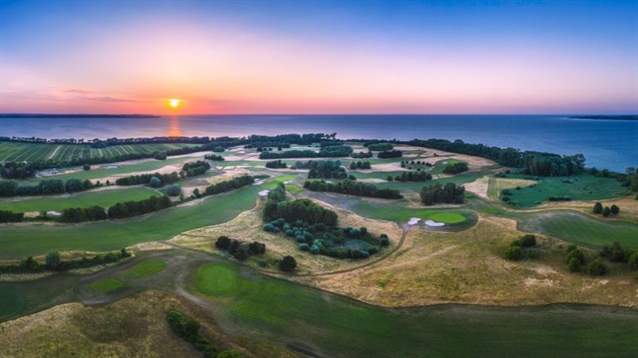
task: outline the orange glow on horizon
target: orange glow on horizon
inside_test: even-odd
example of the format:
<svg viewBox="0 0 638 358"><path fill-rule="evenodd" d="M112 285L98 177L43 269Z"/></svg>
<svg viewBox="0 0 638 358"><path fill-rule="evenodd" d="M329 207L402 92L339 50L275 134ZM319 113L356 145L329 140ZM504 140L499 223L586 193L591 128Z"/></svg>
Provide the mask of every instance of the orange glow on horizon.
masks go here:
<svg viewBox="0 0 638 358"><path fill-rule="evenodd" d="M167 102L168 107L174 109L175 109L180 106L181 102L181 100L179 99L168 99Z"/></svg>

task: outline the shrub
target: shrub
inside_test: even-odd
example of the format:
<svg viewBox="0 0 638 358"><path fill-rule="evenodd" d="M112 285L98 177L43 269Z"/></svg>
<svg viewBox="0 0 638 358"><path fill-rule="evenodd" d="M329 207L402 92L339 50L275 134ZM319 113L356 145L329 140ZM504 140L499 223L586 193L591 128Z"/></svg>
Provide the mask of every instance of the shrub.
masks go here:
<svg viewBox="0 0 638 358"><path fill-rule="evenodd" d="M173 184L167 188L167 195L170 196L177 196L181 194L182 190L180 185L178 184Z"/></svg>
<svg viewBox="0 0 638 358"><path fill-rule="evenodd" d="M302 243L298 245L298 246L301 251L308 251L310 250L310 246L306 243Z"/></svg>
<svg viewBox="0 0 638 358"><path fill-rule="evenodd" d="M244 244L241 244L238 249L237 249L233 255L234 258L240 261L244 261L248 259L250 256L250 252L248 246Z"/></svg>
<svg viewBox="0 0 638 358"><path fill-rule="evenodd" d="M529 235L524 235L520 240L522 248L523 247L532 247L536 246L536 240L535 235L527 234Z"/></svg>
<svg viewBox="0 0 638 358"><path fill-rule="evenodd" d="M229 246L230 248L231 241L228 237L224 236L220 236L217 240L215 244L215 247L222 250L228 250Z"/></svg>
<svg viewBox="0 0 638 358"><path fill-rule="evenodd" d="M568 264L571 260L573 258L577 259L581 264L584 264L585 262L585 258L583 252L579 249L576 249L569 251L566 257L566 261Z"/></svg>
<svg viewBox="0 0 638 358"><path fill-rule="evenodd" d="M634 253L629 257L628 262L632 268L638 269L638 252L637 252L635 253Z"/></svg>
<svg viewBox="0 0 638 358"><path fill-rule="evenodd" d="M385 247L389 246L390 242L388 237L386 236L380 238L379 244L381 247Z"/></svg>
<svg viewBox="0 0 638 358"><path fill-rule="evenodd" d="M89 171L91 168L92 167L88 164L84 164L83 166L83 170L85 171Z"/></svg>
<svg viewBox="0 0 638 358"><path fill-rule="evenodd" d="M49 252L46 256L45 263L46 261L46 266L51 268L54 269L59 265L61 261L61 257L59 252L55 251L56 252Z"/></svg>
<svg viewBox="0 0 638 358"><path fill-rule="evenodd" d="M567 251L569 254L569 252L574 250L577 249L577 246L573 244L569 244L567 247Z"/></svg>
<svg viewBox="0 0 638 358"><path fill-rule="evenodd" d="M275 226L273 226L273 225L269 223L264 225L264 231L269 232L274 232L275 230Z"/></svg>
<svg viewBox="0 0 638 358"><path fill-rule="evenodd" d="M619 213L620 210L618 206L614 204L615 205L612 205L610 209L611 213L615 215Z"/></svg>
<svg viewBox="0 0 638 358"><path fill-rule="evenodd" d="M522 248L519 246L510 246L505 250L504 257L504 258L508 260L513 261L519 260L522 256Z"/></svg>
<svg viewBox="0 0 638 358"><path fill-rule="evenodd" d="M595 260L590 263L587 267L587 272L592 276L600 276L605 274L608 272L608 268L604 261L600 258L596 258Z"/></svg>
<svg viewBox="0 0 638 358"><path fill-rule="evenodd" d="M280 261L279 265L279 269L282 271L286 272L290 272L294 271L297 265L296 261L293 256L288 255L283 257L282 261Z"/></svg>
<svg viewBox="0 0 638 358"><path fill-rule="evenodd" d="M149 185L152 187L156 188L160 186L161 186L162 183L159 177L153 177L152 176L149 182Z"/></svg>
<svg viewBox="0 0 638 358"><path fill-rule="evenodd" d="M596 214L601 214L603 210L602 204L600 202L596 202L593 209L593 213Z"/></svg>
<svg viewBox="0 0 638 358"><path fill-rule="evenodd" d="M571 272L579 272L580 270L581 263L577 258L573 257L571 257L567 265L568 270Z"/></svg>
<svg viewBox="0 0 638 358"><path fill-rule="evenodd" d="M605 217L608 217L610 215L611 211L609 207L604 207L602 211L602 215Z"/></svg>
<svg viewBox="0 0 638 358"><path fill-rule="evenodd" d="M240 358L241 356L238 351L232 350L221 351L217 356L217 358Z"/></svg>
<svg viewBox="0 0 638 358"><path fill-rule="evenodd" d="M314 255L320 254L320 250L321 251L319 246L313 244L310 248L310 253Z"/></svg>

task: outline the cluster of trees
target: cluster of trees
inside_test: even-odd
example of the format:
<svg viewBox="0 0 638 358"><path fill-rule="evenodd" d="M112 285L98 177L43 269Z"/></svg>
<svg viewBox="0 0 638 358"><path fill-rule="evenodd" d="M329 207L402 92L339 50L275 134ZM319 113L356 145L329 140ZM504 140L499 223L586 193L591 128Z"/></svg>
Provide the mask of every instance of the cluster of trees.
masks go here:
<svg viewBox="0 0 638 358"><path fill-rule="evenodd" d="M221 250L226 251L236 259L240 261L244 261L248 259L251 255L263 255L267 249L265 244L254 241L251 243L246 243L239 240L231 239L226 236L220 236L215 243L215 247Z"/></svg>
<svg viewBox="0 0 638 358"><path fill-rule="evenodd" d="M173 204L168 196L156 197L158 196L153 196L147 199L136 201L119 202L109 208L108 213L109 218L114 219L122 219L142 215L170 207Z"/></svg>
<svg viewBox="0 0 638 358"><path fill-rule="evenodd" d="M620 212L620 208L616 205L614 204L610 206L612 207L605 206L604 209L602 205L600 202L596 202L593 208L593 213L596 214L601 214L602 216L607 217L611 215L612 214L616 215Z"/></svg>
<svg viewBox="0 0 638 358"><path fill-rule="evenodd" d="M185 173L186 178L187 177L191 177L204 174L204 173L211 168L210 164L204 161L201 161L197 160L199 161L185 163L182 168L182 172Z"/></svg>
<svg viewBox="0 0 638 358"><path fill-rule="evenodd" d="M493 146L487 146L483 144L468 144L459 139L452 142L442 139L419 140L415 139L406 143L415 146L431 148L447 151L477 156L490 159L504 166L511 167L522 168L524 173L539 176L565 176L575 174L581 172L584 168L585 158L582 154L578 154L571 156L561 156L556 154L530 151L522 151L512 148L501 148Z"/></svg>
<svg viewBox="0 0 638 358"><path fill-rule="evenodd" d="M290 167L293 169L310 169L308 174L308 178L344 179L347 178L347 174L340 160L325 160L319 161L309 160L311 161L304 162L298 161Z"/></svg>
<svg viewBox="0 0 638 358"><path fill-rule="evenodd" d="M61 194L65 193L65 183L61 180L52 179L48 180L42 180L36 185L20 185L16 180L0 180L0 197L22 196L43 195ZM66 182L69 184L70 191L79 191L81 190L76 190L75 184L78 179L70 179ZM89 183L80 182L77 189L86 190L85 187L93 188L93 184Z"/></svg>
<svg viewBox="0 0 638 358"><path fill-rule="evenodd" d="M135 175L119 178L115 182L116 185L120 185L125 186L133 185L148 184L153 187L157 187L168 184L172 184L180 179L180 177L177 172L173 172L169 174L159 174L159 173Z"/></svg>
<svg viewBox="0 0 638 358"><path fill-rule="evenodd" d="M259 157L261 159L273 159L296 158L307 158L330 157L341 157L348 156L353 152L352 147L345 145L335 145L331 146L322 147L318 153L312 150L295 150L280 152L262 152Z"/></svg>
<svg viewBox="0 0 638 358"><path fill-rule="evenodd" d="M173 197L178 196L181 194L182 194L182 189L180 185L178 184L172 184L166 188L166 195Z"/></svg>
<svg viewBox="0 0 638 358"><path fill-rule="evenodd" d="M109 219L105 209L99 206L91 206L93 207L77 208L67 208L63 209L62 214L60 218L61 221L69 223L77 223L87 221L97 221Z"/></svg>
<svg viewBox="0 0 638 358"><path fill-rule="evenodd" d="M353 181L349 179L344 180L344 181L336 183L327 183L323 180L319 181L306 181L304 184L304 188L312 191L325 192L332 192L351 195L369 197L388 199L399 199L404 198L397 189L380 189L372 184Z"/></svg>
<svg viewBox="0 0 638 358"><path fill-rule="evenodd" d="M412 170L412 166L419 166L424 165L422 166L432 167L432 164L424 161L417 161L411 160L413 161L407 161L407 160L401 162L401 168L405 168L408 167L408 169ZM417 167L417 170L421 170L421 168Z"/></svg>
<svg viewBox="0 0 638 358"><path fill-rule="evenodd" d="M351 170L360 169L371 169L371 165L369 161L362 162L360 161L353 161L352 163L351 161L350 168Z"/></svg>
<svg viewBox="0 0 638 358"><path fill-rule="evenodd" d="M89 180L83 180L72 178L65 181L65 189L67 193L79 192L99 187L103 185L98 181L95 185Z"/></svg>
<svg viewBox="0 0 638 358"><path fill-rule="evenodd" d="M5 210L0 210L0 223L17 222L22 222L24 219L24 213L20 213L20 212L16 213L11 211Z"/></svg>
<svg viewBox="0 0 638 358"><path fill-rule="evenodd" d="M364 142L364 147L367 147L369 151L390 151L394 149L394 145L390 143L384 142L366 142L365 144Z"/></svg>
<svg viewBox="0 0 638 358"><path fill-rule="evenodd" d="M608 266L603 258L611 262L626 263L633 269L638 269L638 251L632 248L623 249L619 242L614 242L611 247L607 245L604 245L597 258L591 261L586 268L586 272L592 276L598 276L606 274L609 270ZM585 256L583 252L571 243L567 248L566 263L567 261L567 269L571 272L578 272L581 270L581 266L585 264ZM636 273L638 279L638 270Z"/></svg>
<svg viewBox="0 0 638 358"><path fill-rule="evenodd" d="M234 350L219 351L200 331L201 326L200 322L188 316L181 312L174 310L172 310L167 313L166 319L169 326L174 334L192 344L195 348L203 353L204 358L239 358L240 354Z"/></svg>
<svg viewBox="0 0 638 358"><path fill-rule="evenodd" d="M274 205L267 203L264 210L264 219L267 221L271 221L277 218L282 218L287 222L295 222L298 220L312 224L322 224L329 227L336 226L337 222L337 214L333 211L323 208L309 199L300 199L290 202L281 202L277 203L270 200Z"/></svg>
<svg viewBox="0 0 638 358"><path fill-rule="evenodd" d="M432 180L432 175L423 171L419 171L417 172L404 172L400 175L393 177L390 174L387 178L388 181L396 181L405 182L409 181L418 182L422 182Z"/></svg>
<svg viewBox="0 0 638 358"><path fill-rule="evenodd" d="M506 249L504 253L504 258L511 261L517 261L525 256L529 256L524 249L536 246L537 244L535 235L528 234L523 236L519 239L513 241Z"/></svg>
<svg viewBox="0 0 638 358"><path fill-rule="evenodd" d="M265 167L268 168L274 169L287 168L287 163L283 162L280 160L274 160L276 161L272 161L266 162Z"/></svg>
<svg viewBox="0 0 638 358"><path fill-rule="evenodd" d="M421 200L424 205L429 206L440 203L451 203L462 204L464 201L464 194L465 190L464 186L458 186L453 183L448 183L443 186L438 183L437 184L423 187L420 193Z"/></svg>
<svg viewBox="0 0 638 358"><path fill-rule="evenodd" d="M468 169L468 164L464 162L459 162L457 163L451 164L447 164L443 171L443 173L452 175L467 171L469 168Z"/></svg>
<svg viewBox="0 0 638 358"><path fill-rule="evenodd" d="M377 157L380 159L397 158L402 157L403 154L402 151L398 150L391 150L387 151L383 151L378 153Z"/></svg>
<svg viewBox="0 0 638 358"><path fill-rule="evenodd" d="M247 175L236 177L230 180L225 181L210 185L204 191L203 195L213 195L229 191L240 188L244 186L250 185L254 183L254 177Z"/></svg>
<svg viewBox="0 0 638 358"><path fill-rule="evenodd" d="M600 253L600 256L612 262L626 263L633 269L638 270L638 250L631 248L622 248L619 242L614 242L611 247L604 245ZM638 280L638 271L636 271L636 277Z"/></svg>
<svg viewBox="0 0 638 358"><path fill-rule="evenodd" d="M372 152L361 152L357 153L352 153L351 156L352 158L359 159L365 159L370 158L374 155L373 154Z"/></svg>
<svg viewBox="0 0 638 358"><path fill-rule="evenodd" d="M22 179L30 177L34 174L35 169L30 164L22 162L7 162L0 168L0 174L2 178L7 179Z"/></svg>
<svg viewBox="0 0 638 358"><path fill-rule="evenodd" d="M220 155L210 154L212 155L205 155L204 159L214 161L225 161L225 158ZM223 147L222 149L224 149Z"/></svg>
<svg viewBox="0 0 638 358"><path fill-rule="evenodd" d="M297 264L296 261L293 256L287 255L286 256L285 255L281 261L280 261L278 266L281 271L286 272L293 272L296 268Z"/></svg>
<svg viewBox="0 0 638 358"><path fill-rule="evenodd" d="M124 258L130 257L132 255L124 248L115 252L110 252L104 255L98 254L91 258L83 257L77 260L62 260L60 253L56 251L49 252L46 256L44 265L32 257L22 258L19 264L0 266L0 273L25 273L40 272L48 270L51 271L65 271L80 268L84 268L117 262Z"/></svg>

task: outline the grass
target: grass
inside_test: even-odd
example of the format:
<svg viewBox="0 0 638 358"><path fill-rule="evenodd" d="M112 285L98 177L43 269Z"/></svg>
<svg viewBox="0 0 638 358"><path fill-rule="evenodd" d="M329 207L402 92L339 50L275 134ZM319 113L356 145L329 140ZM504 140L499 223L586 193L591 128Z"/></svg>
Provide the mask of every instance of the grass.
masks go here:
<svg viewBox="0 0 638 358"><path fill-rule="evenodd" d="M107 221L73 225L58 225L4 226L0 227L0 259L13 259L31 255L44 254L51 250L84 250L106 252L143 242L166 240L180 233L196 228L225 222L254 206L258 191L273 188L275 184L270 182L263 185L245 187L226 194L208 197L199 204L166 209L140 218L121 221Z"/></svg>
<svg viewBox="0 0 638 358"><path fill-rule="evenodd" d="M454 212L436 212L429 215L428 214L428 218L432 220L437 222L441 222L447 224L458 224L463 223L468 220L466 217L458 213Z"/></svg>
<svg viewBox="0 0 638 358"><path fill-rule="evenodd" d="M15 314L21 311L22 307L24 306L24 302L21 298L16 287L9 286L7 287L1 287L2 289L2 294L0 294L0 320L10 317Z"/></svg>
<svg viewBox="0 0 638 358"><path fill-rule="evenodd" d="M611 245L614 241L618 241L624 247L632 247L638 249L638 224L623 222L604 221L588 217L581 214L566 212L552 212L550 213L526 214L521 225L522 229L536 232L540 232L575 244L584 246L595 249L599 249L604 245Z"/></svg>
<svg viewBox="0 0 638 358"><path fill-rule="evenodd" d="M118 291L126 287L124 283L117 279L113 278L108 278L92 283L90 287L101 293L105 294L113 292Z"/></svg>
<svg viewBox="0 0 638 358"><path fill-rule="evenodd" d="M593 200L610 198L625 194L628 191L616 179L596 177L588 174L584 174L567 177L540 177L536 186L523 187L519 190L515 189L510 189L511 194L510 198L510 202L515 202L517 207L523 208L535 206L542 202L546 202L550 196L568 196L575 200ZM508 175L507 178L522 179L531 177L516 175Z"/></svg>
<svg viewBox="0 0 638 358"><path fill-rule="evenodd" d="M348 208L359 215L374 219L379 219L393 221L400 225L406 222L411 218L416 217L426 220L431 220L448 224L460 224L469 221L466 211L453 210L447 209L414 209L399 205L372 203L362 200L358 200Z"/></svg>
<svg viewBox="0 0 638 358"><path fill-rule="evenodd" d="M227 287L235 286L231 291L224 291L224 297L199 290L201 295L213 298L223 309L218 310L235 329L256 332L265 340L319 348L324 355L345 357L430 356L568 356L576 352L586 352L590 355L635 356L635 332L638 327L638 313L628 309L605 310L587 306L559 306L519 308L449 305L407 309L388 309L366 305L359 302L282 280L253 274L245 274L237 265L205 264L194 272L193 282L211 280L222 271Z"/></svg>
<svg viewBox="0 0 638 358"><path fill-rule="evenodd" d="M166 261L159 259L152 259L136 265L132 268L128 270L123 274L129 279L137 279L150 276L163 270L167 267Z"/></svg>
<svg viewBox="0 0 638 358"><path fill-rule="evenodd" d="M438 183L444 186L445 184L450 182L455 184L460 185L472 182L479 178L483 177L486 173L478 172L470 172L472 173L467 173L456 175L452 177L441 179L437 179L429 181L423 182L393 182L379 183L374 185L380 188L385 188L398 189L403 192L407 190L418 193L425 186L434 185Z"/></svg>
<svg viewBox="0 0 638 358"><path fill-rule="evenodd" d="M197 291L205 295L215 297L222 297L233 293L237 288L237 277L234 270L228 266L224 265L203 265L198 268L196 274L196 287Z"/></svg>
<svg viewBox="0 0 638 358"><path fill-rule="evenodd" d="M0 210L8 210L16 212L27 212L56 211L61 212L64 208L85 207L97 205L107 208L119 202L146 199L154 195L159 196L158 192L144 188L138 187L133 188L125 188L109 190L83 192L70 195L30 198L22 198L18 201L6 200L0 200Z"/></svg>

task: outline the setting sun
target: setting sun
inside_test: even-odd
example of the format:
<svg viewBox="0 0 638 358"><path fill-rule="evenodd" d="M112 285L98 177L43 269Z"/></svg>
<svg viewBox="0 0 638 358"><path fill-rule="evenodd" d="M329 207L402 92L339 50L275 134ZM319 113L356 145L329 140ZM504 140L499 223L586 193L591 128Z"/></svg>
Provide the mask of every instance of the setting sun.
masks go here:
<svg viewBox="0 0 638 358"><path fill-rule="evenodd" d="M181 100L179 99L169 99L168 101L168 105L173 108L177 108L180 104Z"/></svg>

